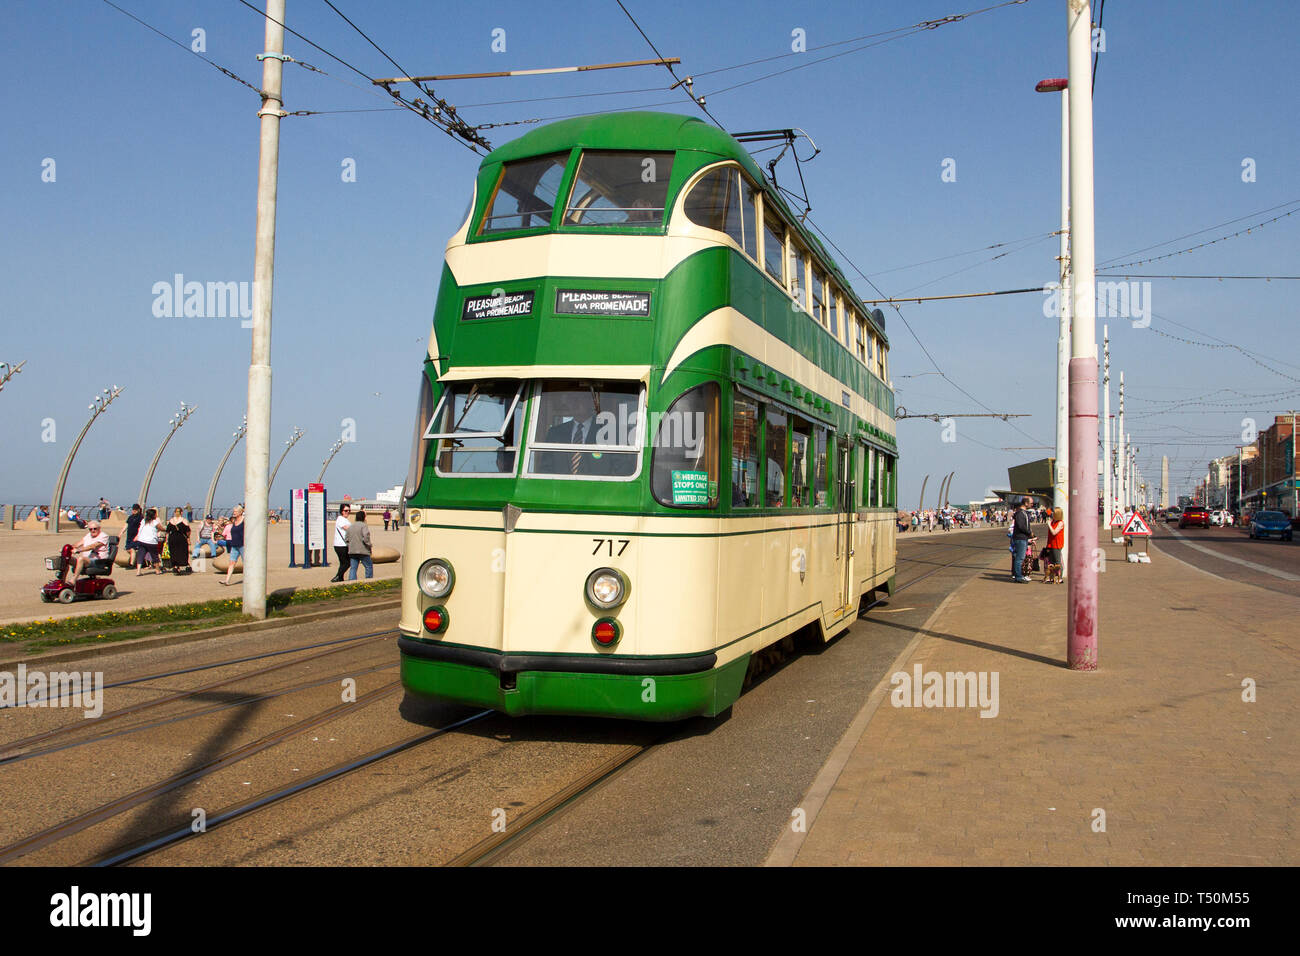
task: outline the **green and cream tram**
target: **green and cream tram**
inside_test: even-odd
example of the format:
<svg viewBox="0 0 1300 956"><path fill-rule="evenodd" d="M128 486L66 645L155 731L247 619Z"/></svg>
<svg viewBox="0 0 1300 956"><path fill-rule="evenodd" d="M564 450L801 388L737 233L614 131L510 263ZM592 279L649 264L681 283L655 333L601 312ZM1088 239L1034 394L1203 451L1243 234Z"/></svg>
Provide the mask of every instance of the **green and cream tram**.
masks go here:
<svg viewBox="0 0 1300 956"><path fill-rule="evenodd" d="M894 589L897 455L883 316L866 308L816 238L795 218L736 139L692 117L635 111L564 121L537 129L485 157L467 219L448 243L421 387L407 499L400 648L403 685L414 695L479 705L513 714L574 714L660 720L719 714L736 700L753 656L808 624L827 639L851 625L865 597Z"/></svg>

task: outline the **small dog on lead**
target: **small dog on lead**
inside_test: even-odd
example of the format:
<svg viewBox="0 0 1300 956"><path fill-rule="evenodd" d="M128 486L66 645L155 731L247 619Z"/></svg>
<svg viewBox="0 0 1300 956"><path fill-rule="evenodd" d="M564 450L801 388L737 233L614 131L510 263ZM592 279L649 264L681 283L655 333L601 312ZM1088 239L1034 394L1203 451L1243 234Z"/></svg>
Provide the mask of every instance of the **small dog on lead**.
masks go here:
<svg viewBox="0 0 1300 956"><path fill-rule="evenodd" d="M1043 583L1063 583L1062 572L1062 568L1060 564L1052 563L1045 563Z"/></svg>

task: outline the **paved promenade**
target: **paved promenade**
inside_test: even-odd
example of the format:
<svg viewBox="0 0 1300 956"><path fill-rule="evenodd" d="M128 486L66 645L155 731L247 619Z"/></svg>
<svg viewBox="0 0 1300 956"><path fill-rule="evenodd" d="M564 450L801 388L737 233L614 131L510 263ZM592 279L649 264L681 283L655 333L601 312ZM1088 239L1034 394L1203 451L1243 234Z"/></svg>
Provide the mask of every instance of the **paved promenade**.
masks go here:
<svg viewBox="0 0 1300 956"><path fill-rule="evenodd" d="M137 576L134 569L116 567L112 576L120 595L114 600L81 600L69 605L41 602L38 590L53 576L44 567L44 557L58 554L63 543L77 543L86 532L75 529L55 535L37 531L0 530L0 624L105 612L235 597L240 596L242 576L236 571L229 587L220 585L225 573L215 573L210 559L202 572L196 560L193 574L179 576L171 574ZM332 549L328 555L330 566L306 569L289 567L289 525L285 521L269 527L268 589L325 587L337 570ZM384 531L382 521L369 521L374 549L385 547L402 551L403 531ZM401 576L401 561L373 565L376 580ZM364 569L358 569L359 576L364 577Z"/></svg>
<svg viewBox="0 0 1300 956"><path fill-rule="evenodd" d="M1101 576L1100 671L1080 674L1064 668L1066 586L1010 583L1007 554L944 602L890 672L999 672L996 717L981 718L978 708L894 707L889 680L877 687L803 801L808 833L786 832L767 861L772 865L1052 864L1073 865L1239 865L1300 863L1296 796L1300 755L1300 599L1213 577L1152 548L1150 565L1127 564L1106 537L1107 569ZM1257 682L1255 703L1243 701L1243 679Z"/></svg>

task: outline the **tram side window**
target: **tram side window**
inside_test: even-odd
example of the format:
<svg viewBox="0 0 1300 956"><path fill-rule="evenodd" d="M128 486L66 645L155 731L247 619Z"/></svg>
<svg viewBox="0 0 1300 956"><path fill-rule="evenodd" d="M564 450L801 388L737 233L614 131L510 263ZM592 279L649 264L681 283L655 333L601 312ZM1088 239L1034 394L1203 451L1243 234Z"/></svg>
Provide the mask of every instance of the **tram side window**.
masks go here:
<svg viewBox="0 0 1300 956"><path fill-rule="evenodd" d="M758 506L761 502L758 493L758 485L760 472L758 438L759 408L758 404L736 392L733 403L733 420L731 476L732 488L731 502L733 507L745 508Z"/></svg>
<svg viewBox="0 0 1300 956"><path fill-rule="evenodd" d="M742 191L747 188L738 170L733 167L722 167L710 171L697 182L686 199L683 207L687 218L697 225L725 233L752 257L755 253L756 239L753 233L753 202L751 194L747 214L742 199Z"/></svg>
<svg viewBox="0 0 1300 956"><path fill-rule="evenodd" d="M786 491L787 441L788 424L786 414L769 405L766 410L765 445L766 469L766 480L765 503L767 507L783 507L787 499Z"/></svg>
<svg viewBox="0 0 1300 956"><path fill-rule="evenodd" d="M566 226L600 226L621 225L653 227L662 225L674 154L670 152L649 152L633 150L606 151L588 150L582 155L564 220Z"/></svg>
<svg viewBox="0 0 1300 956"><path fill-rule="evenodd" d="M856 329L856 353L858 358L863 364L867 364L867 352L865 324L860 318L853 314L854 322Z"/></svg>
<svg viewBox="0 0 1300 956"><path fill-rule="evenodd" d="M796 417L791 424L791 470L790 507L806 507L810 504L808 482L808 474L811 428L809 423Z"/></svg>
<svg viewBox="0 0 1300 956"><path fill-rule="evenodd" d="M896 507L896 474L897 458L887 455L884 460L884 505L888 507Z"/></svg>
<svg viewBox="0 0 1300 956"><path fill-rule="evenodd" d="M763 252L765 269L769 275L779 283L784 284L784 274L783 270L785 254L784 241L784 228L779 219L769 212L765 204L763 217L764 247Z"/></svg>
<svg viewBox="0 0 1300 956"><path fill-rule="evenodd" d="M758 257L757 244L757 226L756 197L757 191L743 176L739 176L739 184L741 195L741 210L744 240L742 247L747 254L756 261Z"/></svg>
<svg viewBox="0 0 1300 956"><path fill-rule="evenodd" d="M494 194L480 228L480 234L527 228L549 227L567 160L569 154L556 154L549 156L509 162L504 165Z"/></svg>
<svg viewBox="0 0 1300 956"><path fill-rule="evenodd" d="M862 480L858 483L862 489L862 499L861 506L865 508L873 506L873 497L870 490L871 486L871 480L876 454L872 447L865 445L860 445L862 466Z"/></svg>
<svg viewBox="0 0 1300 956"><path fill-rule="evenodd" d="M789 270L787 288L798 304L806 311L810 311L806 276L807 252L801 248L792 240L790 244L790 251Z"/></svg>
<svg viewBox="0 0 1300 956"><path fill-rule="evenodd" d="M833 336L838 337L838 326L833 314L826 301L826 289L824 276L814 268L812 275L812 310L814 318L824 325L829 324Z"/></svg>
<svg viewBox="0 0 1300 956"><path fill-rule="evenodd" d="M815 431L814 471L815 475L814 484L814 503L816 507L828 507L827 433L825 428L817 427Z"/></svg>
<svg viewBox="0 0 1300 956"><path fill-rule="evenodd" d="M871 457L872 459L869 489L869 507L880 507L882 503L879 493L880 491L879 480L881 468L883 461L883 456L879 454L873 453Z"/></svg>
<svg viewBox="0 0 1300 956"><path fill-rule="evenodd" d="M404 497L408 499L415 497L421 484L429 450L432 440L425 438L426 426L430 423L434 408L431 385L427 374L422 372L417 407L415 431L407 478L404 487Z"/></svg>
<svg viewBox="0 0 1300 956"><path fill-rule="evenodd" d="M449 477L468 475L514 475L523 418L522 385L516 380L494 380L490 381L455 383L444 396L423 437L440 441L435 463L438 475Z"/></svg>
<svg viewBox="0 0 1300 956"><path fill-rule="evenodd" d="M653 496L661 504L673 507L707 508L716 506L718 499L718 472L719 468L718 429L720 390L718 384L710 382L694 387L678 397L660 419L653 446L651 485Z"/></svg>

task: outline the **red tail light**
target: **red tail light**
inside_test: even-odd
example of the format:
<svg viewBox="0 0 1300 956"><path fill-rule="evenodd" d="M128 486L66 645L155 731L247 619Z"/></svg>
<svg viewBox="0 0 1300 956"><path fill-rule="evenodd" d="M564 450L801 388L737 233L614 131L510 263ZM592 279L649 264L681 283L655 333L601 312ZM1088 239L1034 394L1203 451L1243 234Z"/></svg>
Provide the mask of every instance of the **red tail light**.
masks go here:
<svg viewBox="0 0 1300 956"><path fill-rule="evenodd" d="M424 626L426 630L432 633L439 633L445 630L449 621L449 617L445 609L440 606L430 607L424 614L423 619Z"/></svg>
<svg viewBox="0 0 1300 956"><path fill-rule="evenodd" d="M592 638L594 642L603 647L609 647L617 643L621 636L621 628L617 621L609 618L604 618L597 621L592 629Z"/></svg>

